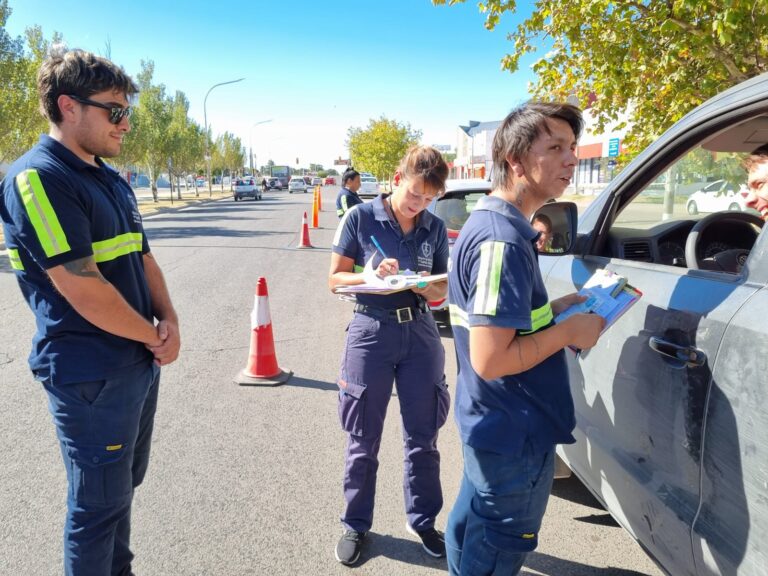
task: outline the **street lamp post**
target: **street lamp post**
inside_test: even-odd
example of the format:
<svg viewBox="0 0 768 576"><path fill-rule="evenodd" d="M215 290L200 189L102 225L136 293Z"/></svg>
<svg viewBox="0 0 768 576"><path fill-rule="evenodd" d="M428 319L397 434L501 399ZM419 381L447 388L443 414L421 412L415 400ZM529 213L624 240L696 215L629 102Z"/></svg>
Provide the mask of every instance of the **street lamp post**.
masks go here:
<svg viewBox="0 0 768 576"><path fill-rule="evenodd" d="M265 120L259 121L251 125L249 133L249 143L250 161L250 165L251 175L255 177L254 166L254 161L252 145L252 131L254 127L263 124L269 123L273 121L273 119L269 119Z"/></svg>
<svg viewBox="0 0 768 576"><path fill-rule="evenodd" d="M219 83L214 85L208 90L204 99L204 113L206 153L205 156L207 167L207 176L209 193L209 197L212 196L211 177L211 157L208 143L209 137L207 119L207 100L208 96L213 89L220 86L239 82L245 79L243 78Z"/></svg>

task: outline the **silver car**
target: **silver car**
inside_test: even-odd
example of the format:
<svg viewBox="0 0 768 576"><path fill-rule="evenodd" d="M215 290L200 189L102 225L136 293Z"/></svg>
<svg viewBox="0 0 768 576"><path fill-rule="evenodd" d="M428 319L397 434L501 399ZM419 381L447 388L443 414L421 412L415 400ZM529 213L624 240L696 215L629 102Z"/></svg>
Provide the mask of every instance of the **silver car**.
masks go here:
<svg viewBox="0 0 768 576"><path fill-rule="evenodd" d="M732 575L761 576L768 574L768 291L768 234L761 232L763 221L754 214L725 209L705 216L690 213L684 188L694 182L730 181L736 186L746 178L739 161L749 152L768 141L768 73L741 84L708 101L681 120L623 170L579 217L575 246L565 255L542 255L539 260L551 299L576 291L600 267L625 275L644 296L604 334L595 347L579 355L566 350L577 417L576 444L560 447L560 455L583 482L666 573L676 576Z"/></svg>
<svg viewBox="0 0 768 576"><path fill-rule="evenodd" d="M380 192L380 186L377 180L374 176L366 175L361 174L360 178L361 182L360 187L357 192L360 197L366 197L370 198L378 196Z"/></svg>
<svg viewBox="0 0 768 576"><path fill-rule="evenodd" d="M304 179L300 176L293 176L288 184L288 189L289 193L298 192L300 191L306 193L307 191L307 184Z"/></svg>

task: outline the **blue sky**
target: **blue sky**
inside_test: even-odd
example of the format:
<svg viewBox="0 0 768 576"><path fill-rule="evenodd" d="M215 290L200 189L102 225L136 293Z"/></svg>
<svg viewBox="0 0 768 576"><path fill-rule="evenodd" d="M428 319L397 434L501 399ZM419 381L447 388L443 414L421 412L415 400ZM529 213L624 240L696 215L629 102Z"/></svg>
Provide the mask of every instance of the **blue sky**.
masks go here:
<svg viewBox="0 0 768 576"><path fill-rule="evenodd" d="M242 82L213 89L207 101L207 117L214 136L228 130L239 136L246 147L252 146L258 165L270 158L279 164L320 163L329 168L334 158L348 154L344 143L349 126L367 126L369 119L384 115L423 131L423 143L455 145L457 126L472 120L487 121L500 119L513 107L528 98L527 85L533 78L528 66L541 54L525 59L521 70L514 74L500 71L500 59L514 47L505 37L530 10L531 0L518 2L518 15L506 15L494 32L486 31L475 1L452 7L434 7L429 0L349 0L276 2L263 0L171 1L166 0L121 2L82 0L9 0L12 13L6 28L13 35L21 35L26 27L40 25L46 38L59 31L68 45L106 55L109 44L111 58L135 76L143 59L155 61L155 82L165 84L170 93L181 89L190 100L190 115L203 125L203 103L206 92L213 84L244 77Z"/></svg>

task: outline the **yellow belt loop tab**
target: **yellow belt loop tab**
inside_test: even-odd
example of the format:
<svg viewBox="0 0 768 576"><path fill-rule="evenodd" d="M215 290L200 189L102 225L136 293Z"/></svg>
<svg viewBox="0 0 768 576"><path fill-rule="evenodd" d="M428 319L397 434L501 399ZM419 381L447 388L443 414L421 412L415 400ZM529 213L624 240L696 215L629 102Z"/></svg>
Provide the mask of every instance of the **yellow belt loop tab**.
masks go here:
<svg viewBox="0 0 768 576"><path fill-rule="evenodd" d="M106 450L109 451L115 451L119 450L124 446L121 444L117 444L115 445L110 445L106 446Z"/></svg>
<svg viewBox="0 0 768 576"><path fill-rule="evenodd" d="M11 268L15 270L23 271L24 267L20 257L18 249L7 249L7 254L9 258Z"/></svg>

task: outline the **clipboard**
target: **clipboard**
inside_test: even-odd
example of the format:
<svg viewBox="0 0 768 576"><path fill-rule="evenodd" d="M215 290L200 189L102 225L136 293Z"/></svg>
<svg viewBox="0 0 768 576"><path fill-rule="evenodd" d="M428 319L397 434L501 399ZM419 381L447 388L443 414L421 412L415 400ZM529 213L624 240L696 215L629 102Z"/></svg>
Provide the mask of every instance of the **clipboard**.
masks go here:
<svg viewBox="0 0 768 576"><path fill-rule="evenodd" d="M586 301L572 306L562 312L554 319L555 323L559 323L576 313L595 313L605 318L606 322L601 334L609 328L633 305L643 296L642 292L628 283L626 278L609 270L598 269L577 293L586 297Z"/></svg>
<svg viewBox="0 0 768 576"><path fill-rule="evenodd" d="M345 285L337 286L332 292L336 294L370 294L387 295L407 290L417 286L424 286L447 279L447 273L423 276L408 270L403 270L401 274L392 275L380 278L373 268L373 255L368 261L363 271L365 282L357 285Z"/></svg>

